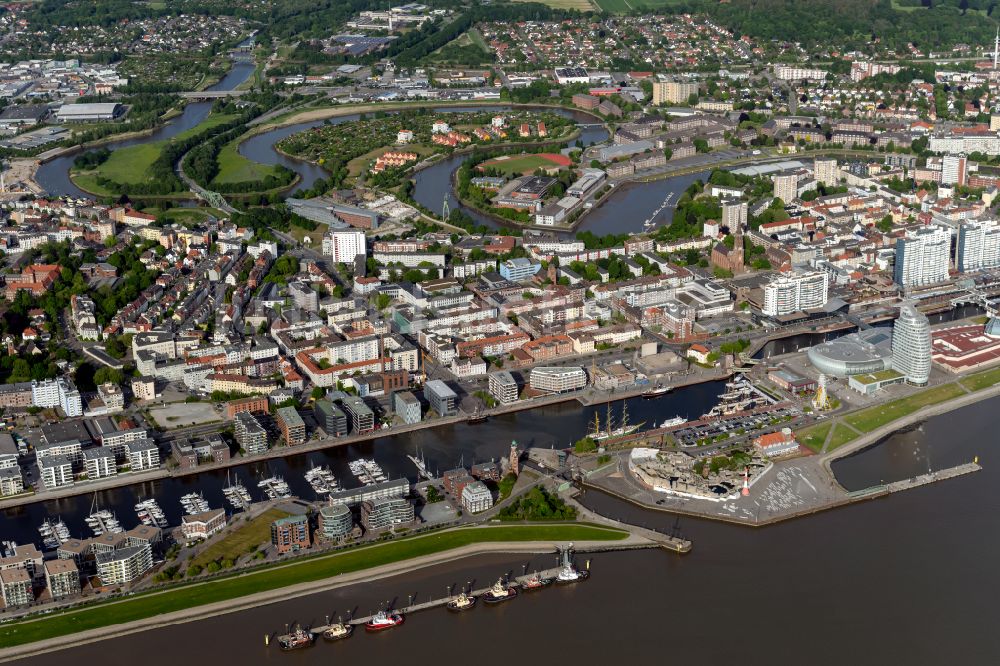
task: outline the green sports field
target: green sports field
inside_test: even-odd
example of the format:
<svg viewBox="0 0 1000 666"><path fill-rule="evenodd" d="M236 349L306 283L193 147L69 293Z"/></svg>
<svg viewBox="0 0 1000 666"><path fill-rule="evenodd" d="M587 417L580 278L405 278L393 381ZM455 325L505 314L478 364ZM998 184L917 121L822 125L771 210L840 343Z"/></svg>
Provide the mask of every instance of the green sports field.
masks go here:
<svg viewBox="0 0 1000 666"><path fill-rule="evenodd" d="M530 174L539 168L547 169L554 168L561 168L567 165L563 159L554 159L553 157L561 158L561 156L550 157L545 154L524 154L526 155L496 158L483 163L483 167L498 170L509 176L526 174Z"/></svg>

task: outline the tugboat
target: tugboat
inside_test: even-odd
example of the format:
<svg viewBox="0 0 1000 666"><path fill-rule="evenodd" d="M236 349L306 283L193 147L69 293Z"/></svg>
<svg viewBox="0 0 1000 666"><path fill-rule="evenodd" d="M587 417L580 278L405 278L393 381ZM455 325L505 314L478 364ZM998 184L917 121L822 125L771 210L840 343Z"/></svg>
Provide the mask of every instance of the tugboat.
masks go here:
<svg viewBox="0 0 1000 666"><path fill-rule="evenodd" d="M289 633L278 636L277 640L280 648L285 651L290 651L310 647L313 645L315 638L311 633L304 630L300 627L296 626L294 630Z"/></svg>
<svg viewBox="0 0 1000 666"><path fill-rule="evenodd" d="M554 580L550 578L545 578L541 576L536 572L522 582L521 587L526 591L532 591L541 589L550 585Z"/></svg>
<svg viewBox="0 0 1000 666"><path fill-rule="evenodd" d="M394 612L388 612L384 610L380 610L364 625L367 632L378 632L393 628L403 624L405 619L402 614Z"/></svg>
<svg viewBox="0 0 1000 666"><path fill-rule="evenodd" d="M477 599L475 596L469 595L463 591L456 598L449 601L446 605L448 610L454 612L460 612L470 610L475 606Z"/></svg>
<svg viewBox="0 0 1000 666"><path fill-rule="evenodd" d="M516 597L518 593L515 587L505 584L501 577L484 595L484 602L488 604L496 604L510 600Z"/></svg>
<svg viewBox="0 0 1000 666"><path fill-rule="evenodd" d="M338 618L338 623L328 623L328 627L321 633L324 640L332 642L349 638L353 634L354 626L349 624L344 623Z"/></svg>
<svg viewBox="0 0 1000 666"><path fill-rule="evenodd" d="M566 584L578 582L585 580L589 577L589 571L581 571L576 568L572 561L572 545L562 551L562 566L556 578L556 582L560 584Z"/></svg>

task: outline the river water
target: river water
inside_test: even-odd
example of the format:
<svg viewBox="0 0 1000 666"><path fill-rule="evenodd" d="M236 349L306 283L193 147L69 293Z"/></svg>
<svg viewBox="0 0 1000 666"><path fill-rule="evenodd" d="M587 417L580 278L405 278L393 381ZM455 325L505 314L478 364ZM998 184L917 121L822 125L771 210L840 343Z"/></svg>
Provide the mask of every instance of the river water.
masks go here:
<svg viewBox="0 0 1000 666"><path fill-rule="evenodd" d="M996 637L995 589L1000 585L1000 535L994 528L1000 467L992 462L996 439L989 437L999 398L930 420L920 432L895 435L882 445L841 462L834 468L849 487L868 485L874 475L906 476L927 468L913 448L930 451L935 466L967 461L978 452L985 459L983 472L761 529L744 528L642 510L600 493L588 492L582 501L601 513L668 531L676 529L694 541L694 550L686 557L655 550L592 556L592 577L587 583L524 595L500 607L484 607L456 616L439 609L410 615L403 627L374 637L361 632L346 641L286 655L264 646L263 635L282 630L285 623L322 624L325 615L365 614L389 600L404 605L412 593L417 600L445 594L449 585L487 584L498 575L551 566L554 558L489 555L211 619L149 631L25 660L29 666L91 662L127 665L140 652L147 666L171 666L194 646L200 662L325 664L330 663L438 663L454 652L486 666L508 664L516 652L530 663L600 664L639 660L672 663L804 664L988 664L1000 660L1000 641Z"/></svg>
<svg viewBox="0 0 1000 666"><path fill-rule="evenodd" d="M203 122L211 110L212 102L193 102L187 104L180 115L146 136L110 143L105 146L112 150L169 139ZM35 180L51 197L66 196L77 198L92 198L92 196L76 187L69 178L69 172L76 155L70 154L52 160L41 165L37 171ZM208 89L221 91L234 89L249 78L255 69L254 63L236 62L223 79Z"/></svg>
<svg viewBox="0 0 1000 666"><path fill-rule="evenodd" d="M608 406L582 407L575 401L550 406L492 417L485 423L473 425L463 423L378 438L367 442L234 467L228 473L246 486L256 501L264 498L256 483L263 476L280 475L290 484L292 492L305 499L315 499L315 494L303 477L311 465L328 465L346 488L361 485L349 472L348 462L359 457L374 457L390 478L406 477L416 481L416 469L405 456L423 454L431 471L443 472L461 464L467 465L507 456L512 438L523 446L565 448L584 436L592 426L595 412L604 424ZM113 510L127 528L138 522L133 507L140 500L152 497L158 500L172 526L178 524L183 511L178 499L186 493L201 491L212 507L225 507L222 489L227 484L227 471L217 471L132 485L93 494L35 503L0 512L0 539L40 542L37 527L48 516L60 516L75 536L90 536L83 519L91 513L92 504ZM724 382L712 382L687 387L652 400L634 398L627 401L629 422L645 422L649 427L679 415L696 419L714 406L724 389ZM621 419L621 401L612 404L612 418Z"/></svg>

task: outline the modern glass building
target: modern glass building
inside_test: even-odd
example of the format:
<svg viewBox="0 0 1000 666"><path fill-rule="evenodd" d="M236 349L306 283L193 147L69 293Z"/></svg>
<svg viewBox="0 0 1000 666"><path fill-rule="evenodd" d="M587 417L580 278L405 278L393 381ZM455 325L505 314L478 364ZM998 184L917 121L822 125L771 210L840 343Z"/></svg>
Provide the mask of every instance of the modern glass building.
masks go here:
<svg viewBox="0 0 1000 666"><path fill-rule="evenodd" d="M904 304L901 309L899 317L894 324L892 339L892 368L905 376L907 383L921 386L928 382L931 368L932 344L929 320L911 304Z"/></svg>

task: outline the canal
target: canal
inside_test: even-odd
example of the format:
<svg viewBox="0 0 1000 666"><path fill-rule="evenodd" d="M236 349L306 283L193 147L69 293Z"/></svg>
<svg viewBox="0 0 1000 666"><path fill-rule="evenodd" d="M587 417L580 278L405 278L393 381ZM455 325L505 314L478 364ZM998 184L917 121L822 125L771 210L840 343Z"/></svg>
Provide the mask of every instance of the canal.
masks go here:
<svg viewBox="0 0 1000 666"><path fill-rule="evenodd" d="M37 527L48 517L62 517L74 537L90 536L83 519L92 512L92 505L112 510L127 528L138 523L133 506L143 499L156 498L172 525L178 525L183 512L179 500L182 495L200 491L213 508L226 507L222 492L229 478L243 482L256 501L264 498L257 485L260 478L277 474L283 477L297 496L311 500L317 497L303 477L311 465L328 465L346 489L361 485L349 472L348 462L361 457L374 458L385 470L389 478L406 477L416 481L416 469L405 455L423 455L431 471L442 472L462 464L466 466L507 456L512 439L524 447L565 448L587 434L597 414L603 427L607 414L607 405L582 407L576 400L564 403L492 417L485 423L472 425L464 423L381 437L367 442L234 467L227 471L209 472L177 478L170 478L57 500L35 503L3 511L0 538L40 543ZM629 423L645 422L647 429L677 415L694 419L705 413L718 402L718 397L724 390L724 382L711 382L687 387L652 400L634 398L627 401ZM612 419L620 422L623 402L611 403Z"/></svg>
<svg viewBox="0 0 1000 666"><path fill-rule="evenodd" d="M264 646L263 635L283 629L286 623L321 624L327 615L365 614L388 601L403 605L412 594L417 600L445 594L451 585L487 584L499 575L553 566L553 556L484 556L205 620L125 636L21 661L27 666L41 666L92 661L125 665L140 653L146 666L173 666L184 645L197 646L198 660L254 664L390 663L402 659L415 664L437 663L456 651L485 666L507 665L517 652L533 663L601 664L624 660L664 660L695 663L806 664L812 665L995 663L1000 659L1000 641L995 639L995 591L1000 585L1000 532L994 529L1000 466L992 463L990 430L1000 398L929 420L919 440L904 434L837 466L848 485L867 485L874 475L909 474L926 468L911 447L926 447L935 467L968 460L977 453L984 457L983 472L761 529L740 527L643 510L592 490L583 496L584 504L604 514L667 531L678 530L694 542L694 551L686 557L655 550L591 556L591 580L574 586L555 587L520 597L499 607L482 607L457 616L438 609L408 616L403 627L378 635L357 634L349 640L287 655ZM886 443L894 453L881 453Z"/></svg>

